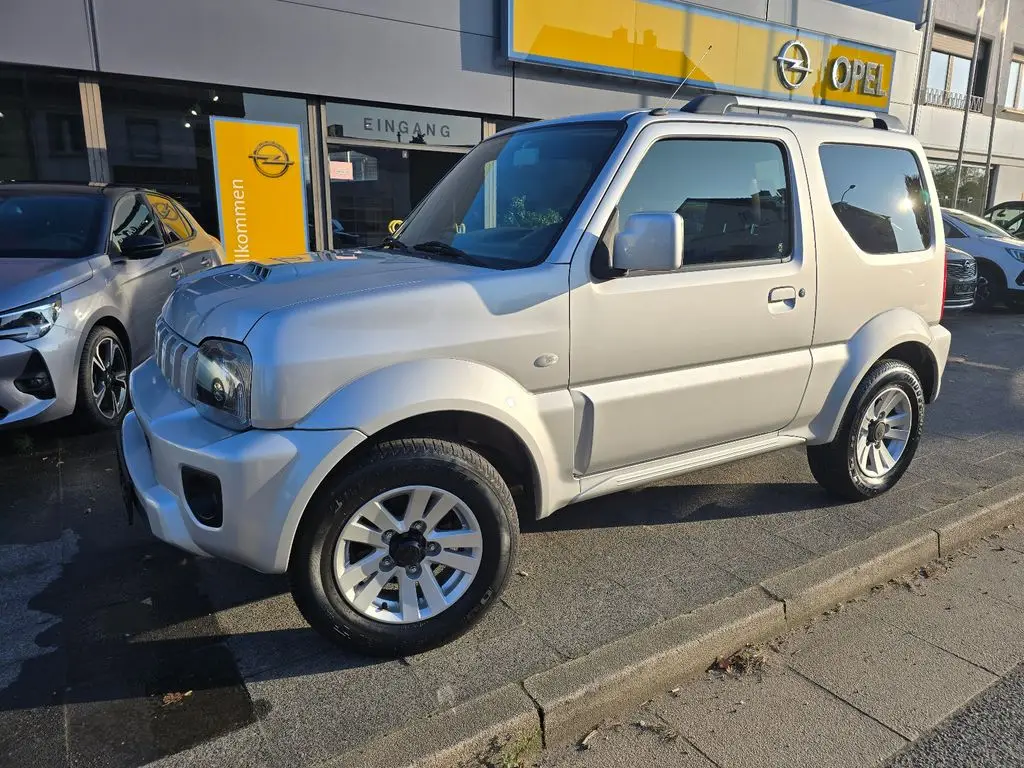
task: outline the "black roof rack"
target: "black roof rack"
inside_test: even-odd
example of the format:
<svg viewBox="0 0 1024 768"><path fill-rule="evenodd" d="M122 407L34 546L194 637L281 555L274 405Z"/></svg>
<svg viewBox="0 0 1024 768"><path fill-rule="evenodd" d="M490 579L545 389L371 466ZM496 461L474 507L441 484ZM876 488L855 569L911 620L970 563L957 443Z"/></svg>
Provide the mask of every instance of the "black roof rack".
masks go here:
<svg viewBox="0 0 1024 768"><path fill-rule="evenodd" d="M756 109L763 112L774 112L793 115L835 119L850 122L859 122L871 119L872 128L905 132L905 127L900 119L886 113L870 112L858 109L812 104L763 98L716 94L703 94L690 100L680 109L683 113L723 115L734 109Z"/></svg>

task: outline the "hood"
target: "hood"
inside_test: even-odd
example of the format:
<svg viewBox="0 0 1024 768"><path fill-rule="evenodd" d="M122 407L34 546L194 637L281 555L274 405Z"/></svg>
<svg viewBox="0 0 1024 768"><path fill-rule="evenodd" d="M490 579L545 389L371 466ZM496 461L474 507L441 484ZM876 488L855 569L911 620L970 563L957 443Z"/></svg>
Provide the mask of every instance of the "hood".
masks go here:
<svg viewBox="0 0 1024 768"><path fill-rule="evenodd" d="M370 292L430 281L458 279L479 268L404 255L391 251L353 250L312 253L298 261L293 259L262 263L251 262L230 265L200 273L194 277L183 281L165 303L163 317L173 330L192 343L196 344L211 336L242 341L261 316L271 311L307 302L328 300L352 294Z"/></svg>
<svg viewBox="0 0 1024 768"><path fill-rule="evenodd" d="M88 259L44 258L0 258L0 310L12 309L40 300L69 289L89 279L93 274L93 267Z"/></svg>
<svg viewBox="0 0 1024 768"><path fill-rule="evenodd" d="M1009 248L1013 248L1019 250L1024 250L1024 240L1017 239L1008 234L1002 237L985 235L980 238L984 241L997 244Z"/></svg>

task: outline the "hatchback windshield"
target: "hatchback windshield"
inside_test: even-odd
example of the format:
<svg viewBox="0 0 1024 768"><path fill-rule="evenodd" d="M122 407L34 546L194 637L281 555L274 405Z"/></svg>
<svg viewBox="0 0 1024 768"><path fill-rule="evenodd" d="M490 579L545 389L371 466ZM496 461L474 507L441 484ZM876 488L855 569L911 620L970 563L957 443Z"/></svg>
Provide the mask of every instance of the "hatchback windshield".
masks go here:
<svg viewBox="0 0 1024 768"><path fill-rule="evenodd" d="M484 141L463 158L420 204L396 234L401 244L424 256L462 260L494 268L515 268L536 264L546 257L606 160L621 131L621 124L599 123L578 123L528 129Z"/></svg>
<svg viewBox="0 0 1024 768"><path fill-rule="evenodd" d="M0 258L79 258L96 253L104 206L103 195L46 194L34 195L22 192L0 190Z"/></svg>
<svg viewBox="0 0 1024 768"><path fill-rule="evenodd" d="M958 212L946 211L946 214L955 221L974 230L983 236L1006 238L1007 232L984 219L975 215L963 212Z"/></svg>

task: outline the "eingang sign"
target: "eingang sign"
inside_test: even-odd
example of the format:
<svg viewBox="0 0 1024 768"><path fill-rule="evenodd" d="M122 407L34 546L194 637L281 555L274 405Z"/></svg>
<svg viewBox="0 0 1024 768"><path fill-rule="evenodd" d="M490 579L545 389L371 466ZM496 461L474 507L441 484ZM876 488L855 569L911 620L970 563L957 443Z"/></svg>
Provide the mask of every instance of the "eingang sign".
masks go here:
<svg viewBox="0 0 1024 768"><path fill-rule="evenodd" d="M591 0L584 4L576 0L507 0L506 56L512 60L674 83L689 75L689 84L719 91L887 111L895 61L895 51L669 0Z"/></svg>
<svg viewBox="0 0 1024 768"><path fill-rule="evenodd" d="M221 237L227 261L268 260L308 253L308 232L305 202L305 191L299 126L237 119L210 118Z"/></svg>

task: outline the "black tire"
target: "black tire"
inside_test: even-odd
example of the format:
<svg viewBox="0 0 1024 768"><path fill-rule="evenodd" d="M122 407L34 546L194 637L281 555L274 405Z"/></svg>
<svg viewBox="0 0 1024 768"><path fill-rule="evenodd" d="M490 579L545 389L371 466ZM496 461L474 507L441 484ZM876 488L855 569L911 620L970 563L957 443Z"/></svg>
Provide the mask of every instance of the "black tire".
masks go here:
<svg viewBox="0 0 1024 768"><path fill-rule="evenodd" d="M911 367L902 361L887 359L879 362L870 370L854 393L835 438L829 443L807 447L808 460L813 476L831 495L847 501L860 501L882 494L894 486L907 470L918 448L923 427L925 408L924 392L919 377ZM883 389L898 386L907 396L911 405L912 421L906 446L893 467L881 477L871 477L862 470L857 459L857 443L861 425L868 408Z"/></svg>
<svg viewBox="0 0 1024 768"><path fill-rule="evenodd" d="M75 420L84 428L90 430L100 430L118 428L130 407L130 399L127 392L127 374L131 369L131 362L128 353L118 335L107 326L98 325L91 330L85 341L78 371L76 402L74 414ZM104 351L113 348L114 354L113 359L124 363L117 365L119 375L123 371L124 398L119 407L117 401L106 394L102 406L95 396L93 359L101 345ZM118 383L113 385L119 393L122 385Z"/></svg>
<svg viewBox="0 0 1024 768"><path fill-rule="evenodd" d="M289 577L293 598L308 623L331 641L368 655L393 657L420 653L449 642L467 631L503 591L516 556L519 531L516 510L510 490L496 469L478 453L462 445L441 440L414 438L382 443L371 448L356 467L330 476L310 503L296 537L290 558ZM384 623L364 615L349 604L338 587L333 568L335 547L345 525L362 506L384 492L413 485L428 485L454 494L468 506L479 524L482 541L482 555L477 573L462 597L433 617L405 624Z"/></svg>
<svg viewBox="0 0 1024 768"><path fill-rule="evenodd" d="M979 263L979 284L975 294L974 309L982 311L987 311L991 310L1004 300L1007 292L1005 275L999 267L989 263Z"/></svg>

